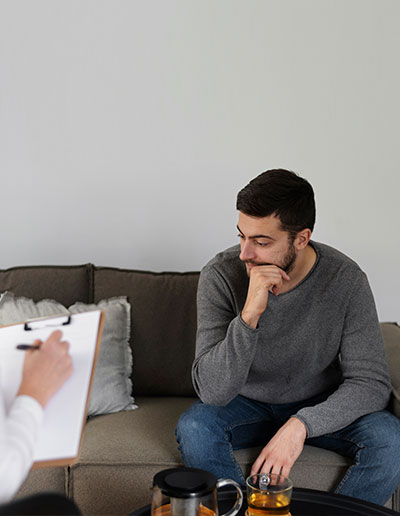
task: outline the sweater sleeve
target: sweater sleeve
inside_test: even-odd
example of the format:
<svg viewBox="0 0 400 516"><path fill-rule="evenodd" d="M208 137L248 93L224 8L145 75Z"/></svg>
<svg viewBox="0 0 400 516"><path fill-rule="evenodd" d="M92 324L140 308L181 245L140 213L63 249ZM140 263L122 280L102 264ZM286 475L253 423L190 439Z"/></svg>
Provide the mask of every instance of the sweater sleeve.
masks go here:
<svg viewBox="0 0 400 516"><path fill-rule="evenodd" d="M361 416L384 409L387 405L391 390L390 380L381 332L373 296L366 276L361 270L355 276L345 316L339 356L342 372L343 381L339 386L324 402L314 406L301 409L295 416L303 422L307 429L307 437L315 437L339 430L349 425Z"/></svg>
<svg viewBox="0 0 400 516"><path fill-rule="evenodd" d="M16 398L7 415L6 413L3 399L1 396L0 405L0 503L4 503L10 500L17 491L27 475L32 464L34 451L34 447L39 429L43 418L43 409L39 403L33 398L24 395Z"/></svg>
<svg viewBox="0 0 400 516"><path fill-rule="evenodd" d="M202 271L200 277L197 296L198 323L195 358L192 369L192 377L195 390L202 401L207 404L224 406L237 396L246 381L255 355L258 336L258 329L254 329L247 325L236 312L233 296L225 280L220 273L211 266L206 266Z"/></svg>

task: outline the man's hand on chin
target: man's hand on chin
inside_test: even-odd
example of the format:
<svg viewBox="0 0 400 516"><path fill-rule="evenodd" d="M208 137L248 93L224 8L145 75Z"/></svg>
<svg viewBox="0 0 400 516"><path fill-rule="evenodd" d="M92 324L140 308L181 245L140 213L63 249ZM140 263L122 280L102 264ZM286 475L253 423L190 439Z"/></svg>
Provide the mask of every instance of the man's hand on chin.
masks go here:
<svg viewBox="0 0 400 516"><path fill-rule="evenodd" d="M292 417L283 425L269 442L263 449L253 465L251 471L251 475L259 473L280 473L285 476L288 476L293 465L303 450L304 444L307 434L305 426L299 419Z"/></svg>

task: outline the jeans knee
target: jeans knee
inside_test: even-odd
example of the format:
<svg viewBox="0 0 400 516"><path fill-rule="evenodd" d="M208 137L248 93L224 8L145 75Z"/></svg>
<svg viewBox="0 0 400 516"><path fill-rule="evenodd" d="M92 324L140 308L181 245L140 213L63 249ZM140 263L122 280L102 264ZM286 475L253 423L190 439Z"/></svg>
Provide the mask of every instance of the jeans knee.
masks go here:
<svg viewBox="0 0 400 516"><path fill-rule="evenodd" d="M394 425L390 425L383 430L384 431L378 433L376 445L381 449L383 453L388 464L396 464L398 469L400 469L400 422L396 421Z"/></svg>
<svg viewBox="0 0 400 516"><path fill-rule="evenodd" d="M395 463L400 464L400 420L390 413L386 411L381 411L383 412L371 414L369 417L368 439L365 440L366 447L376 451L376 452L381 458L382 462Z"/></svg>
<svg viewBox="0 0 400 516"><path fill-rule="evenodd" d="M175 432L177 441L181 450L184 449L188 450L193 449L206 449L212 447L215 442L222 437L225 432L219 423L215 411L215 407L202 404L195 404L190 409L183 413L178 421Z"/></svg>
<svg viewBox="0 0 400 516"><path fill-rule="evenodd" d="M177 424L175 431L176 437L179 444L184 440L188 438L193 435L193 433L196 428L194 421L190 414L186 410L180 417Z"/></svg>
<svg viewBox="0 0 400 516"><path fill-rule="evenodd" d="M178 421L176 429L176 434L178 441L189 438L196 438L204 434L207 425L205 420L200 413L203 410L195 409L196 405L188 410L182 414Z"/></svg>

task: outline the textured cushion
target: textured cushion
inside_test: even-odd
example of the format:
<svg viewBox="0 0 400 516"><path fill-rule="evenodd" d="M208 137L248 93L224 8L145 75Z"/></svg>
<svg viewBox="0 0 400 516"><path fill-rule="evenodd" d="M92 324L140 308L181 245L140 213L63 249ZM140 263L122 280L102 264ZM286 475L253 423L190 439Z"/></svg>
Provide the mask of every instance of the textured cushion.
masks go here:
<svg viewBox="0 0 400 516"><path fill-rule="evenodd" d="M132 410L137 408L131 395L132 389L131 373L132 369L132 352L129 344L130 330L130 306L125 297L120 297L100 301L96 304L77 303L68 308L72 314L99 309L103 310L105 314L105 319L99 355L95 371L88 410L88 415L106 414L123 410Z"/></svg>
<svg viewBox="0 0 400 516"><path fill-rule="evenodd" d="M67 495L66 488L68 484L68 469L61 467L47 467L45 468L40 468L32 470L16 494L16 498L20 498L39 493L44 491L49 492L54 492Z"/></svg>
<svg viewBox="0 0 400 516"><path fill-rule="evenodd" d="M130 322L130 307L128 301L123 297L100 301L97 305L77 303L67 308L56 301L47 299L36 302L24 297L16 297L12 292L6 292L1 295L0 302L0 325L22 322L27 319L50 315L69 313L76 313L101 308L105 313L105 321L99 354L94 376L91 395L89 400L88 415L104 414L124 410L130 410L137 408L131 395L132 386L130 378L132 366L132 358L129 344Z"/></svg>
<svg viewBox="0 0 400 516"><path fill-rule="evenodd" d="M68 314L68 310L60 303L54 300L45 299L37 302L25 297L17 297L11 292L8 291L1 294L0 299L0 326L3 325L18 323L22 322L28 319L45 316L64 314Z"/></svg>
<svg viewBox="0 0 400 516"><path fill-rule="evenodd" d="M98 514L116 515L127 514L151 502L151 486L154 475L161 470L183 464L175 440L174 430L180 415L196 400L192 398L165 397L138 398L139 409L131 413L127 412L96 417L88 421L86 427L78 462L70 467L70 493L85 515ZM294 467L291 474L296 487L306 487L327 490L333 489L352 461L331 451L306 446ZM233 452L236 458L247 475L261 448L251 448Z"/></svg>
<svg viewBox="0 0 400 516"><path fill-rule="evenodd" d="M91 418L86 425L78 462L70 467L69 493L85 515L118 515L129 514L136 509L151 502L151 486L154 475L161 470L182 464L174 435L174 429L181 413L185 411L196 400L192 398L151 397L138 399L139 408L133 412L124 412Z"/></svg>
<svg viewBox="0 0 400 516"><path fill-rule="evenodd" d="M191 367L194 357L196 329L196 296L199 273L157 273L109 268L96 268L94 272L94 301L109 297L126 295L131 305L131 344L133 352L133 364L134 394L150 396L195 396L191 378Z"/></svg>
<svg viewBox="0 0 400 516"><path fill-rule="evenodd" d="M389 368L392 386L392 391L393 395L392 397L391 408L395 415L400 418L400 327L395 323L381 323L381 326Z"/></svg>

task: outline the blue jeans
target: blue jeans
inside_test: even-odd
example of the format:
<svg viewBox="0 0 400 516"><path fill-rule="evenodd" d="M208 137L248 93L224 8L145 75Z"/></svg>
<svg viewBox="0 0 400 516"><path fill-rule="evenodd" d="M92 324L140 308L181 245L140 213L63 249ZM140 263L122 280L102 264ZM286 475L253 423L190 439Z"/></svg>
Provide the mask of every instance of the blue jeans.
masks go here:
<svg viewBox="0 0 400 516"><path fill-rule="evenodd" d="M245 481L242 470L232 454L234 450L260 445L265 446L280 427L294 414L304 406L314 405L326 399L326 395L306 401L286 404L268 404L238 396L226 406L213 406L197 402L180 417L176 430L176 435L183 461L186 467L196 467L210 471L219 478L230 478L244 485ZM330 450L353 459L353 463L335 489L336 493L363 499L383 506L400 483L400 420L385 410L365 415L341 430L318 437L307 439L306 444Z"/></svg>

